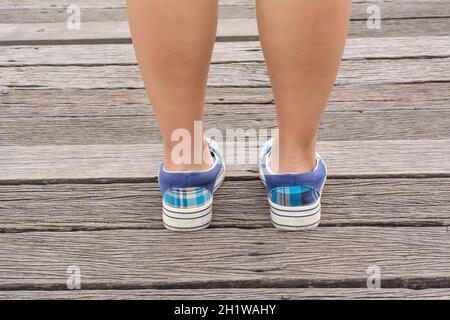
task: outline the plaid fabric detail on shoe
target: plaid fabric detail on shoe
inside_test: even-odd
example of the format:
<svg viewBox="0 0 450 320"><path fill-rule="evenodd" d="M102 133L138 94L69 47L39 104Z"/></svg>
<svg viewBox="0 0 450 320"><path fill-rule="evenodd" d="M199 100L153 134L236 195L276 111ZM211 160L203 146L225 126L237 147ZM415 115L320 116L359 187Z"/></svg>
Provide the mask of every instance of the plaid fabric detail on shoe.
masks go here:
<svg viewBox="0 0 450 320"><path fill-rule="evenodd" d="M311 204L315 202L319 199L319 195L313 188L306 186L289 186L285 187L278 187L273 189L270 193L269 197L271 202L282 206L297 207Z"/></svg>
<svg viewBox="0 0 450 320"><path fill-rule="evenodd" d="M167 190L163 195L163 200L164 204L177 208L187 209L200 207L211 201L212 197L211 193L207 189L199 187L195 187L191 188L172 188Z"/></svg>

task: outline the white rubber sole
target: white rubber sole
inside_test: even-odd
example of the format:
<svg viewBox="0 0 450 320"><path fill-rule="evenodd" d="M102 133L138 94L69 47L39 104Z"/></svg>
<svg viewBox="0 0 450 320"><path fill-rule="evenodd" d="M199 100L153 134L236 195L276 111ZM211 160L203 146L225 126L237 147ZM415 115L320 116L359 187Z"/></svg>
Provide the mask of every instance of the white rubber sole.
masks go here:
<svg viewBox="0 0 450 320"><path fill-rule="evenodd" d="M209 202L200 207L189 209L177 208L170 206L163 202L163 220L165 228L171 231L182 232L189 232L202 230L208 228L212 221L212 213L213 195ZM214 192L220 187L225 177L225 169L224 167L217 178L214 188Z"/></svg>
<svg viewBox="0 0 450 320"><path fill-rule="evenodd" d="M270 214L273 226L278 229L290 231L309 230L314 229L320 225L321 213L321 203L319 198L316 202L312 204L307 206L295 207L291 207L281 206L276 204L272 202L268 199L270 207Z"/></svg>

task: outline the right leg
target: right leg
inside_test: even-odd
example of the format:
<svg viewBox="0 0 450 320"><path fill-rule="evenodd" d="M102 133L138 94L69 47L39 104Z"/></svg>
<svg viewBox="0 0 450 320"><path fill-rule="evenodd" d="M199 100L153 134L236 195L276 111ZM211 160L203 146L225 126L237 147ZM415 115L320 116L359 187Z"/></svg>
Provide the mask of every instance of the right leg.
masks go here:
<svg viewBox="0 0 450 320"><path fill-rule="evenodd" d="M321 118L333 87L341 60L347 34L347 30L351 11L351 0L257 0L258 20L261 42L269 71L277 110L279 133L279 139L274 140L271 162L271 166L278 173L298 172L310 172L316 167L316 138Z"/></svg>
<svg viewBox="0 0 450 320"><path fill-rule="evenodd" d="M203 139L203 145L194 142L194 121L203 121L203 110L208 73L217 27L218 5L217 0L127 0L130 25L135 50L143 78L162 131L164 147L164 165L167 170L182 171L194 171L208 169L211 165L212 160L209 153L205 153L200 162L194 160L194 153L202 154L208 143ZM172 151L177 142L172 141L171 136L176 129L187 129L191 135L191 158L188 163L180 164L172 159Z"/></svg>

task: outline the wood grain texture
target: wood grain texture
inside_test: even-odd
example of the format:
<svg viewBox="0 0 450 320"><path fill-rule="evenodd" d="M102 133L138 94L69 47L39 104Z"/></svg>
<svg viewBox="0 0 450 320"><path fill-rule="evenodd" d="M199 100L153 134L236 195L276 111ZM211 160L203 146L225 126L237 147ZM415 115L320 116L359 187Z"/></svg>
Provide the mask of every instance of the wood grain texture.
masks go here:
<svg viewBox="0 0 450 320"><path fill-rule="evenodd" d="M144 87L138 67L134 65L107 65L105 66L71 66L57 67L51 66L3 67L0 76L0 90L7 88L64 89L138 89ZM435 58L434 59L362 60L343 61L336 84L343 85L357 83L367 84L388 83L450 82L450 58ZM208 86L230 86L271 86L265 64L261 62L233 62L211 65Z"/></svg>
<svg viewBox="0 0 450 320"><path fill-rule="evenodd" d="M272 288L260 289L256 288L254 289L198 289L192 290L186 289L164 290L151 289L121 290L78 290L44 291L39 290L29 291L0 291L0 300L12 299L16 300L55 299L109 300L122 300L126 299L141 300L230 300L299 300L310 299L319 300L368 299L372 300L385 299L442 300L446 300L450 299L450 289L426 289L422 290L400 289L386 289L372 290L357 288L300 288L296 289L286 288Z"/></svg>
<svg viewBox="0 0 450 320"><path fill-rule="evenodd" d="M37 145L84 144L103 144L147 143L159 141L160 137L156 122L148 102L148 97L144 90L18 90L8 89L1 93L0 109L2 116L0 120L0 145ZM449 135L450 83L388 84L367 85L356 83L335 88L321 126L320 139L326 141L350 140L423 139L433 138L446 139ZM228 128L270 128L275 126L275 112L270 88L209 88L207 96L206 117L206 127L224 130Z"/></svg>
<svg viewBox="0 0 450 320"><path fill-rule="evenodd" d="M32 0L21 0L19 3L15 0L3 0L0 4L0 9L39 9L46 10L54 8L59 9L66 9L72 2L69 0L43 0L38 3ZM126 0L99 0L95 1L87 0L77 0L76 4L83 9L90 9L94 8L98 9L113 8L126 8ZM255 6L255 1L253 0L219 0L220 6ZM367 1L356 0L356 2L367 3ZM437 3L444 1L442 0L431 0ZM418 1L416 0L406 0L409 1Z"/></svg>
<svg viewBox="0 0 450 320"><path fill-rule="evenodd" d="M136 64L136 60L132 45L128 44L99 44L97 45L83 45L61 46L57 45L15 46L0 46L0 66L67 65L81 65ZM344 60L353 59L421 58L442 57L450 57L450 50L448 45L450 37L428 37L404 38L353 38L348 40L344 54ZM250 41L244 42L216 42L211 63L264 61L260 42ZM63 56L61 50L65 51Z"/></svg>
<svg viewBox="0 0 450 320"><path fill-rule="evenodd" d="M353 1L352 19L357 20L367 19L369 15L367 12L368 7L372 5L376 5L380 8L383 19L427 18L446 17L450 16L450 11L445 1L441 0L422 1L418 0L404 0L400 2L379 1ZM0 2L0 20L4 23L30 23L65 22L69 14L66 12L66 8L70 5L71 1L41 1L39 5L26 1L17 2L7 1ZM83 21L122 21L127 19L125 0L99 1L95 4L83 0L76 3L82 11L82 17ZM220 5L219 14L221 19L244 18L256 18L255 2L246 0L234 1L220 0Z"/></svg>
<svg viewBox="0 0 450 320"><path fill-rule="evenodd" d="M450 17L450 10L447 4L444 0L433 0L424 2L419 0L404 0L400 2L393 2L382 0L376 1L353 1L352 12L352 20L366 20L370 15L367 10L370 6L377 5L381 11L383 19L430 18L443 17ZM38 5L28 1L13 2L8 0L1 3L0 21L4 23L33 23L62 22L66 21L69 15L66 10L71 3L70 1L41 1ZM88 1L76 1L82 12L82 20L87 22L96 21L122 21L127 20L126 5L124 0L98 1L94 4ZM249 1L245 0L235 1L221 0L220 3L219 15L221 19L241 18L252 19L256 18L255 5L255 1Z"/></svg>
<svg viewBox="0 0 450 320"><path fill-rule="evenodd" d="M4 23L0 24L0 45L37 44L64 44L97 43L131 43L128 21L111 21L95 22L83 22L81 30L68 30L66 22L44 23L26 23L12 24ZM434 18L432 19L402 19L384 20L381 29L368 29L366 20L351 21L350 25L349 36L358 38L365 37L406 37L412 34L416 36L449 36L447 31L450 26L449 18ZM255 19L221 19L218 24L217 41L239 41L258 40L257 24Z"/></svg>
<svg viewBox="0 0 450 320"><path fill-rule="evenodd" d="M162 153L162 146L158 144L141 144L139 145L76 145L54 146L20 146L0 147L0 165L2 169L0 180L3 184L37 180L50 181L54 180L101 179L111 180L120 179L137 179L144 180L155 179ZM450 171L450 140L420 140L416 141L402 140L387 140L383 141L319 141L318 149L326 160L329 168L330 177L341 177L410 175L414 176L433 175L447 175ZM227 162L227 175L231 177L257 177L258 147L249 148L247 144L228 141L228 145L224 149L225 158Z"/></svg>
<svg viewBox="0 0 450 320"><path fill-rule="evenodd" d="M156 182L147 183L122 183L102 184L98 183L41 185L0 185L0 231L4 232L93 230L106 229L162 229L161 206L161 198L159 188ZM329 179L322 200L322 227L341 226L450 226L450 209L447 202L450 197L450 178L396 179L355 179ZM270 227L269 210L266 199L265 189L259 180L238 181L227 180L215 195L213 228L248 228L253 229Z"/></svg>
<svg viewBox="0 0 450 320"><path fill-rule="evenodd" d="M343 65L329 107L321 124L319 150L329 166L330 178L324 191L322 228L306 233L284 233L271 228L264 188L258 179L257 148L250 150L230 140L225 150L228 178L215 196L213 228L198 233L176 234L162 229L160 195L156 177L162 152L158 127L150 108L131 46L124 0L76 1L82 10L82 30L67 30L67 0L2 0L0 4L0 229L0 299L230 299L381 299L450 299L450 130L450 36L450 7L447 0L353 0L353 13ZM221 0L219 29L209 82L205 120L208 128L273 129L276 123L273 99L256 28L254 0ZM83 291L68 291L66 285L68 265L81 266ZM381 290L367 291L368 266L381 267ZM382 19L380 30L367 28L368 6L379 5Z"/></svg>
<svg viewBox="0 0 450 320"><path fill-rule="evenodd" d="M449 8L445 6L447 0L427 0L425 3L421 0L403 0L399 3L393 3L389 0L353 0L353 8L361 8L361 11L366 11L367 6L374 4L381 6L388 6L391 8L404 8L404 12L399 12L399 14L403 14L408 11L408 9L412 11L413 17L421 17L421 10L428 10L427 15L433 15L432 12L438 16L449 12ZM0 9L39 9L46 10L54 8L59 9L65 9L72 3L68 0L43 0L38 3L31 0L22 0L18 2L14 0L3 0L0 5ZM98 0L94 2L87 0L78 0L77 5L84 9L88 9L95 8L99 9L112 8L126 8L126 4L125 0ZM255 7L255 0L219 0L220 7L229 6L240 8L244 6ZM393 12L386 12L392 16Z"/></svg>
<svg viewBox="0 0 450 320"><path fill-rule="evenodd" d="M158 124L150 108L146 105L131 105L127 104L117 108L109 107L93 107L89 104L72 107L64 105L60 107L55 105L32 110L24 107L7 108L0 121L0 146L65 145L98 144L145 144L160 143L161 137ZM390 110L326 112L322 120L318 137L322 141L394 140L450 139L450 109L440 110L397 110ZM204 121L205 128L219 130L223 135L240 130L250 134L277 128L275 108L273 105L244 105L225 105L207 106ZM28 109L28 113L23 112Z"/></svg>
<svg viewBox="0 0 450 320"><path fill-rule="evenodd" d="M0 5L1 10L0 17L0 44L6 45L24 43L89 43L96 42L117 43L130 41L125 5L125 1L121 0L109 2L99 1L95 5L88 1L78 1L77 4L80 8L82 13L82 30L67 30L66 21L69 14L66 9L70 2L65 1L56 2L52 0L37 4L27 0L19 3L14 1L3 1ZM369 37L423 35L447 35L445 31L450 26L447 18L450 14L449 6L444 0L428 1L411 0L399 2L383 1L354 1L350 37ZM254 6L254 1L226 1L221 1L220 19L218 31L218 40L234 40L257 39L257 32ZM371 5L376 5L380 8L383 20L381 30L368 29L366 21L370 15L367 10Z"/></svg>
<svg viewBox="0 0 450 320"><path fill-rule="evenodd" d="M448 232L445 227L400 228L346 227L331 227L300 233L281 232L274 229L211 229L202 232L186 234L174 233L164 230L125 230L78 232L37 232L14 234L0 234L0 289L62 289L66 287L67 267L73 265L81 267L83 289L104 289L207 288L216 287L229 288L305 286L339 286L366 287L368 267L375 265L381 268L383 287L410 288L447 288L450 281L449 271L450 257Z"/></svg>
<svg viewBox="0 0 450 320"><path fill-rule="evenodd" d="M0 94L0 105L2 116L6 118L11 117L18 118L25 117L78 116L93 116L97 114L116 115L123 115L123 111L133 114L148 116L150 108L148 96L144 89L129 90L125 89L111 90L98 90L92 89L82 90L70 89L64 90L4 89ZM336 86L329 101L327 112L354 112L408 110L445 110L450 108L450 83L437 83L397 84L362 84L356 83L343 86ZM273 105L273 97L271 88L263 87L221 87L208 87L206 98L206 112L209 113L216 109L224 108L224 113L235 105L235 109L243 105L258 107L255 105Z"/></svg>
<svg viewBox="0 0 450 320"><path fill-rule="evenodd" d="M68 7L72 2L68 0L43 0L38 3L34 1L30 0L22 0L18 2L14 0L3 0L0 5L0 9L40 9L47 10L53 8L60 9L64 9ZM96 1L84 0L77 0L77 5L81 7L86 9L91 8L125 8L126 4L125 0L100 0Z"/></svg>

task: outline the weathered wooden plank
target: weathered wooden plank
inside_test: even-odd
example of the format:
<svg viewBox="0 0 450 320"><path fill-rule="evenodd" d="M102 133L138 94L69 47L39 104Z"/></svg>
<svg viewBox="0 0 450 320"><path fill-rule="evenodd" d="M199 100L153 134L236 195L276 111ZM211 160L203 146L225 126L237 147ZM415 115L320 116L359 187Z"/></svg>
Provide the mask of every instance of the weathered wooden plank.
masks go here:
<svg viewBox="0 0 450 320"><path fill-rule="evenodd" d="M144 89L129 90L125 89L111 90L53 90L5 89L1 94L0 105L2 117L6 118L11 117L18 118L22 116L33 117L67 116L78 116L82 114L88 116L97 114L116 115L121 115L124 109L130 114L148 115L149 104L147 94ZM355 111L359 112L370 111L409 110L434 110L450 108L450 83L385 84L360 84L356 83L335 87L328 106L328 112ZM240 105L273 104L273 98L271 88L234 87L209 87L206 94L207 113L213 112L213 108L231 108L231 104ZM46 101L52 101L51 105Z"/></svg>
<svg viewBox="0 0 450 320"><path fill-rule="evenodd" d="M160 190L156 182L143 183L24 185L0 185L0 228L1 232L94 230L105 229L162 229ZM428 178L414 179L398 178L396 179L329 179L322 200L322 227L345 226L450 226L450 208L448 204L450 197L450 178ZM213 228L258 228L271 227L264 187L259 180L237 181L227 180L215 195Z"/></svg>
<svg viewBox="0 0 450 320"><path fill-rule="evenodd" d="M378 266L381 270L381 285L386 288L447 288L450 284L450 260L449 237L445 227L400 228L366 227L332 227L318 229L312 232L296 233L280 232L274 229L211 229L202 232L186 234L174 233L163 230L126 230L75 232L37 232L14 234L0 234L0 266L0 289L61 289L66 288L68 266L77 265L81 270L83 289L136 289L187 288L286 287L317 286L366 287L368 266Z"/></svg>
<svg viewBox="0 0 450 320"><path fill-rule="evenodd" d="M41 9L31 8L0 9L0 21L5 24L41 23L49 23L66 22L73 13L73 11L67 11L66 7L58 8L39 8ZM88 8L80 5L80 18L82 23L88 22L126 21L128 18L126 8L115 8L111 7L99 8ZM244 5L235 6L229 5L222 5L219 10L219 19L242 19L255 18L256 14L255 7ZM438 13L436 7L434 11L438 16L442 16L442 13Z"/></svg>
<svg viewBox="0 0 450 320"><path fill-rule="evenodd" d="M37 44L68 44L91 43L130 43L130 38L128 22L124 21L104 21L102 22L83 22L81 30L69 30L66 23L61 22L53 23L42 23L0 24L0 45ZM349 37L406 37L412 34L416 36L447 36L450 23L449 18L435 18L431 19L398 19L384 21L381 29L369 29L365 20L352 21L350 24ZM246 40L256 40L258 36L257 24L255 19L219 19L217 36L219 41Z"/></svg>
<svg viewBox="0 0 450 320"><path fill-rule="evenodd" d="M41 9L45 10L55 8L64 9L72 3L68 0L43 0L38 3L32 0L22 0L18 2L15 0L3 0L0 4L0 9ZM77 3L79 7L87 9L92 8L125 8L126 4L125 0L98 0L94 2L87 0L78 0ZM421 0L401 0L397 6L401 4L405 9L409 8L411 10L423 7L424 10L433 10L431 7L438 5L447 4L446 0L429 0L425 1ZM364 12L366 8L364 7L375 4L381 6L389 6L394 7L397 5L387 0L353 0L353 7L361 7ZM235 6L237 7L248 6L255 7L255 0L219 0L220 6ZM441 7L444 9L449 9L447 8ZM428 5L427 7L424 2Z"/></svg>
<svg viewBox="0 0 450 320"><path fill-rule="evenodd" d="M0 109L2 116L0 120L0 145L28 145L43 144L47 145L66 144L133 144L159 141L160 135L144 90L7 90L0 100ZM323 120L320 135L320 140L366 140L438 138L445 139L449 136L448 128L450 100L450 83L428 83L407 85L364 85L356 84L336 87ZM205 126L209 128L231 129L262 129L276 126L275 110L271 102L272 96L269 88L208 88ZM367 128L361 131L361 127Z"/></svg>
<svg viewBox="0 0 450 320"><path fill-rule="evenodd" d="M163 290L152 289L122 290L79 290L45 291L38 290L28 291L0 291L0 300L43 300L68 299L95 300L120 300L125 299L142 300L228 300L301 300L305 299L324 300L357 299L411 299L415 300L442 299L450 299L450 289L426 289L422 290L402 289L384 289L370 290L362 288L298 288L294 289L288 288L256 288L254 289L185 289Z"/></svg>
<svg viewBox="0 0 450 320"><path fill-rule="evenodd" d="M152 143L162 141L158 124L149 107L143 104L141 105L127 105L116 108L110 107L94 108L90 105L81 105L75 108L54 106L41 109L13 108L14 115L6 108L0 119L0 146L37 145L112 144L131 144ZM443 110L399 110L326 112L322 120L319 135L320 141L389 140L450 139L450 108ZM205 127L210 129L215 128L226 134L226 130L262 130L278 127L274 105L232 105L206 106Z"/></svg>
<svg viewBox="0 0 450 320"><path fill-rule="evenodd" d="M353 1L352 19L358 20L367 19L371 15L368 12L369 6L375 5L379 7L382 19L426 18L442 17L446 17L450 16L450 10L447 3L443 0L426 1L412 0L391 2L378 0L380 1ZM72 3L69 1L62 1L55 3L55 1L42 1L38 4L34 4L27 1L15 2L8 1L0 3L0 20L4 23L32 23L61 22L66 21L69 15L65 9ZM122 21L127 19L125 0L107 2L99 1L95 4L85 1L77 1L77 5L81 9L82 17L82 21ZM219 14L221 19L242 18L256 18L255 1L225 1L221 0Z"/></svg>
<svg viewBox="0 0 450 320"><path fill-rule="evenodd" d="M0 9L0 20L3 24L44 23L62 23L67 21L73 15L73 11L68 9L68 5L62 7L52 8L48 7L36 8L25 8L17 7L13 9ZM79 6L80 10L80 19L81 23L90 22L126 21L128 20L126 8L116 8L112 7L98 8L88 8L84 6Z"/></svg>
<svg viewBox="0 0 450 320"><path fill-rule="evenodd" d="M109 89L128 88L144 88L138 67L134 65L108 65L106 66L66 66L62 67L44 66L20 67L3 67L0 76L0 88L69 89L93 89L105 88ZM405 83L428 82L450 82L450 58L435 58L433 59L358 60L344 61L337 80L338 85L357 83L369 84L374 83ZM271 86L265 64L261 62L230 62L232 63L215 64L211 65L210 76L208 82L208 86Z"/></svg>
<svg viewBox="0 0 450 320"><path fill-rule="evenodd" d="M75 3L68 1L61 1L56 3L53 1L42 1L38 4L22 1L20 2L6 3L2 2L0 5L0 22L9 24L16 23L36 23L65 22L73 12L67 10L68 6ZM77 1L75 5L80 9L80 17L82 22L121 21L126 21L128 17L124 0L118 1L98 1L94 4L90 1ZM254 1L238 1L220 0L219 19L240 19L255 18L255 5ZM433 7L436 14L441 15L435 7L440 7L439 2ZM409 7L413 6L412 3Z"/></svg>
<svg viewBox="0 0 450 320"><path fill-rule="evenodd" d="M60 9L64 9L74 2L68 0L43 0L38 3L32 0L22 0L19 2L15 0L3 0L0 4L0 9L39 9L46 10L54 8ZM77 0L76 5L83 9L88 9L95 8L99 9L112 8L126 8L126 0L98 0L94 1L88 0ZM255 6L255 0L219 0L219 4L222 6ZM431 0L437 3L443 0ZM416 0L405 0L408 1L418 1ZM362 1L363 3L368 1ZM360 0L356 2L361 2Z"/></svg>
<svg viewBox="0 0 450 320"><path fill-rule="evenodd" d="M131 44L105 44L101 45L75 45L62 47L58 45L36 46L0 46L0 66L64 65L79 65L136 64L136 58ZM370 59L446 57L450 56L450 37L425 37L407 38L352 38L348 40L343 60L371 58ZM247 42L217 42L215 46L212 63L264 61L262 50L259 42L249 41Z"/></svg>
<svg viewBox="0 0 450 320"><path fill-rule="evenodd" d="M156 178L162 147L157 144L142 144L140 145L78 145L56 146L13 146L0 148L0 166L2 170L0 177L0 181L8 183L38 180L50 181L54 180L103 179L111 180L118 179L140 179L147 180ZM447 175L450 171L450 140L421 140L417 141L401 140L387 140L383 141L320 141L318 147L323 156L327 161L331 177L348 176L354 177L363 176L418 175ZM246 148L241 143L236 149L236 143L230 142L224 151L228 167L228 176L247 176L255 177L257 173L257 148Z"/></svg>
<svg viewBox="0 0 450 320"><path fill-rule="evenodd" d="M72 2L68 0L43 0L38 3L34 1L30 0L22 0L19 2L15 0L3 0L0 4L0 9L39 9L46 10L54 8L57 9L64 9L68 7ZM95 1L85 0L77 0L76 4L82 8L86 9L91 8L125 8L126 4L125 0L99 0Z"/></svg>

